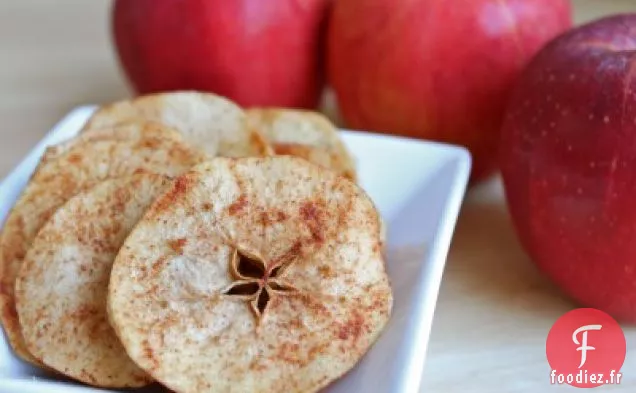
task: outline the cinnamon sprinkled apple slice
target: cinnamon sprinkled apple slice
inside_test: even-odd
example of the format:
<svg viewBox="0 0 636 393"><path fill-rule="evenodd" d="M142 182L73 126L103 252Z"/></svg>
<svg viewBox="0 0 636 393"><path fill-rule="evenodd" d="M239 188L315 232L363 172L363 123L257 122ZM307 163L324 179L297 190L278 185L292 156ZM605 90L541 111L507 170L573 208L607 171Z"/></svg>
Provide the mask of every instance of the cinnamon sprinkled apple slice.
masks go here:
<svg viewBox="0 0 636 393"><path fill-rule="evenodd" d="M122 100L99 108L90 118L84 128L84 132L97 128L112 127L122 122L139 121L154 121L174 128L182 133L185 139L212 156L236 157L263 156L272 154L271 148L260 132L249 127L246 115L240 107L230 100L213 94L190 91L177 91L144 95L130 100Z"/></svg>
<svg viewBox="0 0 636 393"><path fill-rule="evenodd" d="M178 393L251 391L266 392L316 392L344 374L356 364L377 338L388 321L392 305L392 294L384 267L378 214L373 204L363 191L351 181L299 158L287 157L237 159L219 158L200 165L177 179L172 188L156 201L125 242L112 270L108 303L111 322L130 357L157 380Z"/></svg>

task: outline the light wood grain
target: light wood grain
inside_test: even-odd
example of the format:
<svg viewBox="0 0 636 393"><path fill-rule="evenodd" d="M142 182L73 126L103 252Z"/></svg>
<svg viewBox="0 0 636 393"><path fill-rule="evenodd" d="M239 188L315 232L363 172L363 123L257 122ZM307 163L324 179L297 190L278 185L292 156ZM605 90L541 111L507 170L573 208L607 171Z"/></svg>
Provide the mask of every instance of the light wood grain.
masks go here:
<svg viewBox="0 0 636 393"><path fill-rule="evenodd" d="M0 122L0 176L4 176L30 149L57 120L76 105L95 102L103 102L121 97L128 94L111 50L108 17L109 1L101 0L82 1L4 0L0 2Z"/></svg>
<svg viewBox="0 0 636 393"><path fill-rule="evenodd" d="M548 381L549 368L545 358L545 338L550 327L557 317L574 306L537 272L519 246L509 221L498 179L471 191L465 204L450 254L435 319L423 384L422 392L542 392L569 388L549 386ZM109 102L129 94L112 52L108 16L110 2L106 0L1 0L0 9L0 178L5 175L62 115L77 104ZM636 0L574 0L578 24L607 13L636 10ZM603 390L633 392L636 386L636 330L627 329L629 347L622 385L603 388Z"/></svg>

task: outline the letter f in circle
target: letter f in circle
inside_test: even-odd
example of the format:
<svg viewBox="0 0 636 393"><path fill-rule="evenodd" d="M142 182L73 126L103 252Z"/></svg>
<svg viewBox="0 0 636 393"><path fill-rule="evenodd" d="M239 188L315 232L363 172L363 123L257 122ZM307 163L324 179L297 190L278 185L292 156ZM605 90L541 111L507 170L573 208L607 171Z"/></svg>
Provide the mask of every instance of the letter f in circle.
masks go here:
<svg viewBox="0 0 636 393"><path fill-rule="evenodd" d="M575 344L580 345L576 350L581 352L581 362L578 368L580 368L585 364L586 360L587 351L597 349L594 347L587 345L588 341L588 330L601 330L602 325L586 325L580 327L573 332L572 339ZM577 337L578 334L582 332L582 339L580 343Z"/></svg>

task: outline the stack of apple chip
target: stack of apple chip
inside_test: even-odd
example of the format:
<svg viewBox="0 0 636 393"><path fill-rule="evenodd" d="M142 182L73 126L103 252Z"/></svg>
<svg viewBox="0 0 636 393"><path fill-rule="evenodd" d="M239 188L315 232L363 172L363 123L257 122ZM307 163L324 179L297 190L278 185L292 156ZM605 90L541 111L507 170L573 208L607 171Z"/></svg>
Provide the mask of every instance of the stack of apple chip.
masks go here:
<svg viewBox="0 0 636 393"><path fill-rule="evenodd" d="M179 393L214 391L311 392L321 389L350 370L373 344L387 323L392 308L392 294L383 260L383 224L371 200L355 183L355 167L334 126L316 113L283 109L254 109L246 112L228 100L209 94L181 92L146 96L98 108L77 137L48 149L6 221L0 239L0 318L15 353L28 362L94 386L110 388L135 388L158 382Z"/></svg>

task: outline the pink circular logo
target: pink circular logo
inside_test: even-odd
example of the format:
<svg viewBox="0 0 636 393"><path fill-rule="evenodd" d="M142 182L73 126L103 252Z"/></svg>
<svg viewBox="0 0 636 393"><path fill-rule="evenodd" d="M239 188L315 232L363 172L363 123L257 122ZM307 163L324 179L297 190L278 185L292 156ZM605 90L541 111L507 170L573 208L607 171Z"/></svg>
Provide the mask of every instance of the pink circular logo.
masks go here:
<svg viewBox="0 0 636 393"><path fill-rule="evenodd" d="M586 388L596 387L606 384L620 384L622 375L620 371L626 357L626 341L623 331L618 323L609 315L599 310L590 308L583 308L570 311L559 318L552 327L548 335L546 345L546 356L551 367L550 378L550 384L568 384L572 386Z"/></svg>

